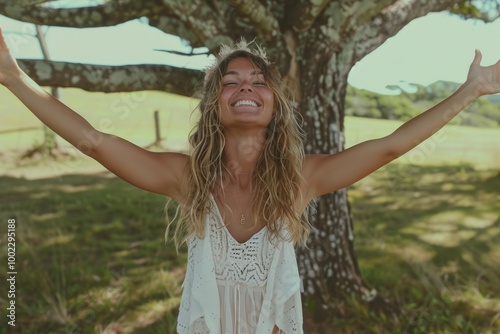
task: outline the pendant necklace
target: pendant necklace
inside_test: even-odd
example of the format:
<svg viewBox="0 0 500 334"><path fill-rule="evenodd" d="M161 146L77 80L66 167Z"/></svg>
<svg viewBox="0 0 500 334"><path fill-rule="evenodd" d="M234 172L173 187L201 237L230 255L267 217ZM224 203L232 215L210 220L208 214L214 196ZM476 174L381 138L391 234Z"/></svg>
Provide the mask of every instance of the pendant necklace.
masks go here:
<svg viewBox="0 0 500 334"><path fill-rule="evenodd" d="M241 215L240 220L240 225L245 225L246 221L246 217L245 214L248 210L248 206L243 212Z"/></svg>

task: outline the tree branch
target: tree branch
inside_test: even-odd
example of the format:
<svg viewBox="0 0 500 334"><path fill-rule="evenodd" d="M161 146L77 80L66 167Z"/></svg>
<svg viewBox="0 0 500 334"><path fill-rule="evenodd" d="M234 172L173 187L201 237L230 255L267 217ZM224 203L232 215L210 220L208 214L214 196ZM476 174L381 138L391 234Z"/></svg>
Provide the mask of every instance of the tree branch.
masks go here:
<svg viewBox="0 0 500 334"><path fill-rule="evenodd" d="M48 3L55 1L58 1L56 0L2 0L0 3L3 3L9 5L15 5L21 7L30 6Z"/></svg>
<svg viewBox="0 0 500 334"><path fill-rule="evenodd" d="M75 8L53 8L41 5L24 5L21 3L5 0L0 0L0 14L4 15L11 18L25 22L41 25L82 28L87 27L93 27L112 26L141 17L160 13L165 15L165 9L160 5L154 3L158 1L143 2L132 0L114 0L98 6ZM39 1L30 1L34 3L39 3ZM30 3L26 0L22 3Z"/></svg>
<svg viewBox="0 0 500 334"><path fill-rule="evenodd" d="M192 96L196 87L203 79L202 71L173 67L165 65L152 65L148 64L119 66L107 66L60 62L40 60L18 60L20 67L39 84L43 86L72 87L80 88L89 91L112 92L127 92L145 90L158 90L188 96Z"/></svg>
<svg viewBox="0 0 500 334"><path fill-rule="evenodd" d="M161 20L155 26L168 33L175 34L182 37L189 36L188 40L192 43L192 46L205 46L213 53L217 52L221 44L232 44L233 40L230 36L225 23L225 18L220 16L209 6L202 0L176 1L178 0L164 0L163 4L168 11L172 14L162 19L164 23L160 25ZM177 22L182 22L181 26L176 28L172 19L175 18Z"/></svg>
<svg viewBox="0 0 500 334"><path fill-rule="evenodd" d="M305 0L298 0L289 11L285 22L296 31L302 32L308 30L314 23L316 19L321 13L324 8L330 1L328 0L317 1Z"/></svg>
<svg viewBox="0 0 500 334"><path fill-rule="evenodd" d="M272 13L263 4L256 0L232 0L231 3L237 13L244 17L248 18L255 27L259 35L263 40L268 41L272 40L276 33L280 31L278 22Z"/></svg>

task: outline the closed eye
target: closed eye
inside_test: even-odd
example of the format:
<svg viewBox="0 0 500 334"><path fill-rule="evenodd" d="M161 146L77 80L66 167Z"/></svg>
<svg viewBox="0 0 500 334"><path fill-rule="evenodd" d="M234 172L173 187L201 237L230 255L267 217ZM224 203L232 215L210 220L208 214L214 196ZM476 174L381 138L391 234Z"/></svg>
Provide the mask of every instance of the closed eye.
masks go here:
<svg viewBox="0 0 500 334"><path fill-rule="evenodd" d="M235 85L238 83L234 82L226 82L222 84L224 85L222 86L228 86Z"/></svg>

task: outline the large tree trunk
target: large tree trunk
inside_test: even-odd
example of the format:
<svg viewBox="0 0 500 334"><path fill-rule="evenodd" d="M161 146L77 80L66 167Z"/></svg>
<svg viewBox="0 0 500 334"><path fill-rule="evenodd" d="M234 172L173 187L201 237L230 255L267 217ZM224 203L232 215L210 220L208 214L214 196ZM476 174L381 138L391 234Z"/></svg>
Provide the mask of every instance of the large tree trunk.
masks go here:
<svg viewBox="0 0 500 334"><path fill-rule="evenodd" d="M302 29L298 32L297 43L298 47L296 80L300 83L298 98L306 132L306 154L334 154L344 149L344 105L348 75L352 67L357 61L370 52L399 30L403 22L407 22L428 12L431 5L436 9L451 5L452 1L434 0L426 5L422 2L366 2L360 7L355 4L351 7L335 2L328 3L323 12L307 30ZM297 255L306 298L312 299L317 307L314 314L320 318L339 307L339 301L348 295L368 302L377 309L393 314L398 311L378 295L376 290L369 287L362 277L354 250L353 220L350 211L346 188L317 199L316 208L311 214L310 220L314 228L307 247L298 248ZM372 7L379 6L388 6L384 11L374 11ZM326 13L335 13L336 20L329 19ZM351 14L356 11L358 20L352 20Z"/></svg>
<svg viewBox="0 0 500 334"><path fill-rule="evenodd" d="M313 298L322 309L332 309L340 296L348 294L368 300L374 299L376 292L368 287L364 281L359 270L353 245L353 228L346 189L343 189L317 199L315 208L310 216L313 227L308 247L299 248L297 255L306 295ZM300 104L304 120L304 127L307 136L306 153L333 154L344 149L344 102L346 91L348 74L352 65L342 52L332 50L322 43L310 42L301 58L300 68L303 97Z"/></svg>

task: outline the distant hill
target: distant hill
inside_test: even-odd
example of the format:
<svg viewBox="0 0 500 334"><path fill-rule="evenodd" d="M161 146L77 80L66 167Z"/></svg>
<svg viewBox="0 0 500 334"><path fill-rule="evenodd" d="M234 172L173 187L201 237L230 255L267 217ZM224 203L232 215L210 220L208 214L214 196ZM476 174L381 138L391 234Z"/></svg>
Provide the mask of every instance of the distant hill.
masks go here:
<svg viewBox="0 0 500 334"><path fill-rule="evenodd" d="M495 94L497 95L492 95L487 97L487 99L491 102L489 103L500 105L500 94Z"/></svg>
<svg viewBox="0 0 500 334"><path fill-rule="evenodd" d="M386 95L359 89L349 86L347 90L346 101L346 115L375 118L400 120L405 121L417 115L436 104L453 93L461 85L457 83L445 81L438 81L426 86L415 84L410 84L411 92L409 92L408 85L404 87L396 85L391 85L387 87L392 90L401 92L397 95ZM451 121L451 124L479 127L500 127L500 95L495 95L479 98L470 105L461 113Z"/></svg>

